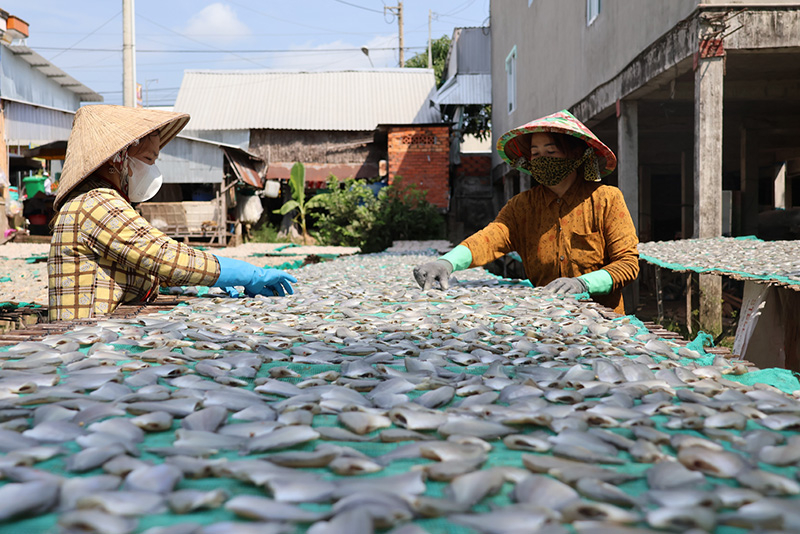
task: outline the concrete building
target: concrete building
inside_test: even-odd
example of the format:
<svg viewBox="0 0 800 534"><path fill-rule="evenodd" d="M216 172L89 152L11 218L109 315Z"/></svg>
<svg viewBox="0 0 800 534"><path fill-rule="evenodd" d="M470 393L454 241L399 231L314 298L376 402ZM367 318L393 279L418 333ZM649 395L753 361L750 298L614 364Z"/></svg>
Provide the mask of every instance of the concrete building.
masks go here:
<svg viewBox="0 0 800 534"><path fill-rule="evenodd" d="M488 138L480 139L473 134L464 134L465 124L470 116L479 116L479 111L492 104L491 56L491 29L487 27L454 28L443 76L443 81L434 100L444 117L453 123L452 130L450 153L452 195L448 223L448 237L452 242L457 243L489 223L503 204L486 202L486 198L495 198L491 176L491 133Z"/></svg>
<svg viewBox="0 0 800 534"><path fill-rule="evenodd" d="M619 166L608 182L621 188L642 240L755 234L760 210L792 206L792 174L785 169L795 169L800 150L800 1L642 0L496 0L491 3L493 135L495 140L510 128L561 109L569 109L618 154ZM720 332L720 277L701 276L701 322L711 331ZM493 154L493 176L505 178L505 199L530 185Z"/></svg>

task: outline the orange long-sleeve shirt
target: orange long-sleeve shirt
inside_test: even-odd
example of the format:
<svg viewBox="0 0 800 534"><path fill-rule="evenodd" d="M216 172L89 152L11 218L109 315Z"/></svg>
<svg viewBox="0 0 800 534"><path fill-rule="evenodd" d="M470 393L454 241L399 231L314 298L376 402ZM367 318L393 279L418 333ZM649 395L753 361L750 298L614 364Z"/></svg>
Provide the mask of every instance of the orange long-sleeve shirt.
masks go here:
<svg viewBox="0 0 800 534"><path fill-rule="evenodd" d="M559 277L575 277L600 269L606 270L614 282L609 295L593 296L594 300L623 314L622 288L637 277L639 269L636 231L622 194L618 188L578 179L561 198L544 186L536 186L511 198L492 223L462 242L472 253L472 267L484 265L512 251L517 251L521 256L525 272L532 284L540 287Z"/></svg>

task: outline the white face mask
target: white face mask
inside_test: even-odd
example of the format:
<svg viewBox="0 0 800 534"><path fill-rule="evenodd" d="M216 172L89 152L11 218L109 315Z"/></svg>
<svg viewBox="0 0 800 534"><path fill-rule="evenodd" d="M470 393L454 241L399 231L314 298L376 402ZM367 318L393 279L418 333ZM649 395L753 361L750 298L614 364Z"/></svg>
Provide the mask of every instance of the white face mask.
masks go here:
<svg viewBox="0 0 800 534"><path fill-rule="evenodd" d="M128 196L131 201L137 203L146 201L152 198L160 190L163 180L162 175L156 165L150 165L136 158L129 158L129 169L130 175L128 179Z"/></svg>

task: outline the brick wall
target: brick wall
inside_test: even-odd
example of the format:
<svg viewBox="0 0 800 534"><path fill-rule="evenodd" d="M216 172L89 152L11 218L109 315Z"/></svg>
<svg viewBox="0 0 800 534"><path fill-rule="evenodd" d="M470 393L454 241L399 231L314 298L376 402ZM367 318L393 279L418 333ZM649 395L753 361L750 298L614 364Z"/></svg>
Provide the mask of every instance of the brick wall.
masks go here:
<svg viewBox="0 0 800 534"><path fill-rule="evenodd" d="M399 126L390 128L388 134L388 158L389 184L397 177L401 177L406 185L412 183L427 191L427 201L440 208L448 209L450 194L449 171L449 126Z"/></svg>
<svg viewBox="0 0 800 534"><path fill-rule="evenodd" d="M491 176L491 155L469 155L461 154L460 158L461 162L455 169L455 177L467 176L482 177Z"/></svg>

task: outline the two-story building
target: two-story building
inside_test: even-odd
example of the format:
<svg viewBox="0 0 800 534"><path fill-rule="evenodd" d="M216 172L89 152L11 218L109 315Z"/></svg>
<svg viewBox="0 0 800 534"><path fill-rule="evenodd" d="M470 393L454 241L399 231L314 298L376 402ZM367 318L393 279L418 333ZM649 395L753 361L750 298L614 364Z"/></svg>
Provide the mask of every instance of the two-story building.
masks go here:
<svg viewBox="0 0 800 534"><path fill-rule="evenodd" d="M756 234L759 209L792 206L792 171L800 154L800 1L642 0L505 0L491 2L493 135L495 140L509 129L561 109L569 109L617 153L619 165L607 181L621 188L642 240ZM700 276L701 314L713 322L719 320L720 277ZM493 155L493 176L505 178L505 199L531 184Z"/></svg>

